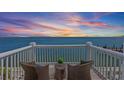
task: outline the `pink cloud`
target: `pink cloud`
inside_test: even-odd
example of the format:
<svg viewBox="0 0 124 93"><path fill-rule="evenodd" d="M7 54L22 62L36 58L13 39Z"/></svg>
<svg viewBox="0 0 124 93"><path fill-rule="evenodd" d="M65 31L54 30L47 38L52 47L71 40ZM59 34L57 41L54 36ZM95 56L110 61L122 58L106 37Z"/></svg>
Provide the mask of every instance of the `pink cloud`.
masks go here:
<svg viewBox="0 0 124 93"><path fill-rule="evenodd" d="M10 33L23 35L27 35L31 36L34 35L39 36L43 36L45 35L41 32L34 31L30 29L21 28L11 27L13 26L9 26L7 27L6 27L5 31Z"/></svg>
<svg viewBox="0 0 124 93"><path fill-rule="evenodd" d="M80 22L81 25L92 27L100 27L107 28L111 28L114 27L103 22Z"/></svg>

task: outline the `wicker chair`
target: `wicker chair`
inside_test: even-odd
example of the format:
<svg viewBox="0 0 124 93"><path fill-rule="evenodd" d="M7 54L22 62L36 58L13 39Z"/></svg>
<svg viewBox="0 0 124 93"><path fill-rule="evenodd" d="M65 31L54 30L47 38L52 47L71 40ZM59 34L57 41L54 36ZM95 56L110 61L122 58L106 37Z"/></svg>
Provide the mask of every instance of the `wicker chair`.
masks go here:
<svg viewBox="0 0 124 93"><path fill-rule="evenodd" d="M72 65L68 65L68 80L91 80L90 69L92 62L93 61L86 61L88 62L84 62L84 64Z"/></svg>
<svg viewBox="0 0 124 93"><path fill-rule="evenodd" d="M68 65L68 80L76 80L76 66L78 65Z"/></svg>
<svg viewBox="0 0 124 93"><path fill-rule="evenodd" d="M37 80L37 74L35 69L35 65L30 64L26 63L21 63L22 68L23 68L25 73L24 78L26 80Z"/></svg>
<svg viewBox="0 0 124 93"><path fill-rule="evenodd" d="M49 65L36 65L35 67L38 78L38 80L49 80Z"/></svg>

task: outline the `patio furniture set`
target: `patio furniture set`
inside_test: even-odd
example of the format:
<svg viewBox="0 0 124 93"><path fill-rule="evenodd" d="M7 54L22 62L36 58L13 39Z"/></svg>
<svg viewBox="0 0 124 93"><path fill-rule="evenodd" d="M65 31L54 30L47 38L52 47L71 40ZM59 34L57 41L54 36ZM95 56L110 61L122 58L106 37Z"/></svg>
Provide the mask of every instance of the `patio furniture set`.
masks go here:
<svg viewBox="0 0 124 93"><path fill-rule="evenodd" d="M70 80L91 80L90 70L92 63L92 61L83 61L79 64L60 64L58 63L54 64L54 68L55 70L53 74L54 74L54 79L57 80L64 80L62 79L67 80L65 79ZM49 66L49 64L36 64L35 62L32 62L28 63L21 63L21 65L24 71L24 79L27 80L49 80L50 78L49 69L50 71Z"/></svg>

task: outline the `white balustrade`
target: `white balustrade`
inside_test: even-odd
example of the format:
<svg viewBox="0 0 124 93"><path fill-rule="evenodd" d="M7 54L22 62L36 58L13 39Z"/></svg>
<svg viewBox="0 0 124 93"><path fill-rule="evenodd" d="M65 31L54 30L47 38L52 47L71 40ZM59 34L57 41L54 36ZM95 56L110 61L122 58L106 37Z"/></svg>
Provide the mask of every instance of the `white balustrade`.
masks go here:
<svg viewBox="0 0 124 93"><path fill-rule="evenodd" d="M91 48L92 49L96 51L92 51L96 53L93 55L92 56L96 55L95 56L92 60L94 61L93 68L94 66L94 68L103 79L112 79L110 80L117 79L124 79L124 67L123 63L124 65L123 59L124 61L124 57L123 53L118 52L107 49L106 49L92 45L90 46Z"/></svg>
<svg viewBox="0 0 124 93"><path fill-rule="evenodd" d="M2 80L7 79L13 80L14 79L23 79L24 72L20 64L20 63L34 62L42 63L51 64L57 63L58 59L61 58L64 60L64 63L80 63L81 60L93 60L93 68L99 76L103 79L124 79L124 54L114 51L95 46L90 42L85 43L87 44L73 45L36 45L36 43L35 42L31 42L29 46L21 48L6 52L2 53L0 53L0 76Z"/></svg>
<svg viewBox="0 0 124 93"><path fill-rule="evenodd" d="M29 54L29 51L32 50L32 46L31 45L26 47L21 48L6 52L2 53L0 53L0 66L1 64L0 69L0 79L5 80L9 80L7 79L11 80L16 79L20 79L20 78L22 74L21 73L22 69L20 69L21 67L20 63L26 61L28 62L30 60L28 60L30 52ZM23 56L23 52L26 53L26 56Z"/></svg>

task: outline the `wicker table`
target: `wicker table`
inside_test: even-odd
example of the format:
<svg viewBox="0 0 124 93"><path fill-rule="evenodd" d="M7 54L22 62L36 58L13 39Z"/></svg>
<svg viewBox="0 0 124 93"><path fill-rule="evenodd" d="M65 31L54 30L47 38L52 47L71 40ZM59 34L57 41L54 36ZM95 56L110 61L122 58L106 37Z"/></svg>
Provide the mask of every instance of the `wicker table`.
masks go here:
<svg viewBox="0 0 124 93"><path fill-rule="evenodd" d="M65 65L55 65L55 79L58 80L63 80L65 77Z"/></svg>

